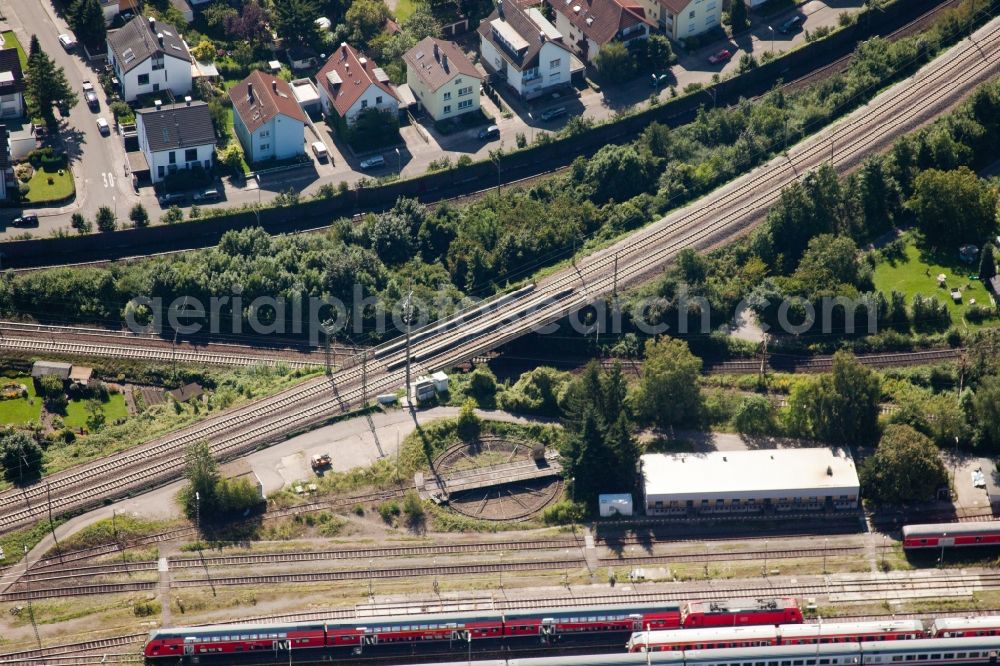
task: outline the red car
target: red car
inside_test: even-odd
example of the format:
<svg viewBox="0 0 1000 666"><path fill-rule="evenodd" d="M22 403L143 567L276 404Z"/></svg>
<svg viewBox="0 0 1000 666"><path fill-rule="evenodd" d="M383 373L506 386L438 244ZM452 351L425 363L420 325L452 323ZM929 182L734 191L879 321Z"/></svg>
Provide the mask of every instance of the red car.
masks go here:
<svg viewBox="0 0 1000 666"><path fill-rule="evenodd" d="M723 49L718 52L712 55L708 59L709 63L713 64L717 64L722 63L728 61L732 57L732 53L727 49Z"/></svg>

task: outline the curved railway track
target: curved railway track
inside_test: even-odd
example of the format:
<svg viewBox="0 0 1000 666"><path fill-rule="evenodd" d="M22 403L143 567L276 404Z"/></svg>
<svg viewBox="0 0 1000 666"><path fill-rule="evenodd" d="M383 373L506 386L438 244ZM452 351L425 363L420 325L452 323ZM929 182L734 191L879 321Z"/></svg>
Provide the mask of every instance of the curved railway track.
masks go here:
<svg viewBox="0 0 1000 666"><path fill-rule="evenodd" d="M1000 61L1000 21L994 20L907 79L883 92L865 106L746 175L608 247L581 258L515 298L501 297L502 307L481 304L452 319L429 326L425 338L413 345L413 359L418 373L454 365L556 321L603 294L656 272L682 249L710 247L746 232L777 199L782 188L828 159L841 171L856 167L867 153L886 149L897 136L920 125L957 103L974 87L996 75ZM361 387L362 369L356 359L335 375L312 380L279 394L207 420L121 454L47 478L46 482L20 491L0 492L0 532L42 519L47 509L42 500L47 485L51 485L53 511L61 514L177 478L183 465L183 447L196 440L207 439L216 457L224 458L275 441L348 410L367 396L389 391L402 384L404 355L390 343L374 350L374 361L366 364L367 386Z"/></svg>

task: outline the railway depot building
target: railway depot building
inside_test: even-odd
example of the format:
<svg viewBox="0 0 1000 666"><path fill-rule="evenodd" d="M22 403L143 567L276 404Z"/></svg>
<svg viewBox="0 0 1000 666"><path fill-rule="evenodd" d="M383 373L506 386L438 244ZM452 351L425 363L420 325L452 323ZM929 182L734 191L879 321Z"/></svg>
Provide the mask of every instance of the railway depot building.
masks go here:
<svg viewBox="0 0 1000 666"><path fill-rule="evenodd" d="M717 451L705 453L649 454L641 456L646 514L651 516L665 515L841 510L854 510L858 505L860 484L854 461L849 452L839 448L798 448L739 451Z"/></svg>

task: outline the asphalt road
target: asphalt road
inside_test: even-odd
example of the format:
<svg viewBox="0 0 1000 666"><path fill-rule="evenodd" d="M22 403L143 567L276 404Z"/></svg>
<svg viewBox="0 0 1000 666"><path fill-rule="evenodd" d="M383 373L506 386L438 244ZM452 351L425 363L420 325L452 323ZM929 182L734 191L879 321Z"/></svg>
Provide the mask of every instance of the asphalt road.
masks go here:
<svg viewBox="0 0 1000 666"><path fill-rule="evenodd" d="M113 123L113 118L102 97L99 112L92 112L82 99L81 87L84 80L90 80L98 87L96 74L78 54L66 52L58 42L58 34L70 31L64 21L56 16L49 0L0 0L0 7L8 25L13 29L26 51L32 34L37 35L43 50L63 69L70 84L80 95L81 99L71 110L68 118L61 119L59 133L70 159L77 192L76 200L61 209L38 211L42 221L39 229L29 231L36 235L46 235L57 226L68 226L70 213L79 211L92 220L101 205L117 208L118 219L126 219L130 208L138 199L124 174L125 154L121 139L113 134L107 137L100 135L95 120L101 116ZM0 225L21 214L18 209L0 210ZM7 234L19 234L26 230L7 227Z"/></svg>

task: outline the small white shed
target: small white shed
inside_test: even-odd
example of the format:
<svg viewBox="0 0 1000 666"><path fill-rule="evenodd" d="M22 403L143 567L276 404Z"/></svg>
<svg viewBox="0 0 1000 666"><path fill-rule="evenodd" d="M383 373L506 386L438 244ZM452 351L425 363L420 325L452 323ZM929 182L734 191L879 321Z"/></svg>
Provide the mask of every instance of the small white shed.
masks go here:
<svg viewBox="0 0 1000 666"><path fill-rule="evenodd" d="M620 516L633 516L633 499L631 494L626 493L624 494L603 494L599 495L599 512L601 517Z"/></svg>

